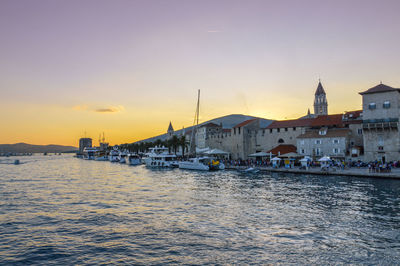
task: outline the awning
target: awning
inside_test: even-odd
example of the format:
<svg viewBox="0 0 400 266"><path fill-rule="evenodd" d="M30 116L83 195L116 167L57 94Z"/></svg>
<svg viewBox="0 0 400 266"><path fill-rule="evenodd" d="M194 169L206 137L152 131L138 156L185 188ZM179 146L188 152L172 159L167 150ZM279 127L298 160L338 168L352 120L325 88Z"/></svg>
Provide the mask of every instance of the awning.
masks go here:
<svg viewBox="0 0 400 266"><path fill-rule="evenodd" d="M267 157L272 156L272 153L261 152L257 152L259 153L256 153L248 155L250 157Z"/></svg>

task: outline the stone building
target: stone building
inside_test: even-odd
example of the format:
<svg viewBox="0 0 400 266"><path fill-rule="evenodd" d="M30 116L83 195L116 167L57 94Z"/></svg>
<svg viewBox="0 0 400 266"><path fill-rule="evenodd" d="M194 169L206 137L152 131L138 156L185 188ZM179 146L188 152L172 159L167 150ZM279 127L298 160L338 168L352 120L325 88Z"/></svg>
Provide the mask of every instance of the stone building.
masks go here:
<svg viewBox="0 0 400 266"><path fill-rule="evenodd" d="M214 135L222 133L222 125L214 124L216 123L209 123L203 124L196 129L196 134L195 139L196 143L196 147L202 149L210 146L209 139L211 135Z"/></svg>
<svg viewBox="0 0 400 266"><path fill-rule="evenodd" d="M307 131L307 132L297 137L297 151L299 155L313 157L314 159L319 158L323 156L329 156L333 158L338 158L345 159L345 157L349 155L350 151L350 144L351 130L344 128L333 128L323 127L318 130L316 129Z"/></svg>
<svg viewBox="0 0 400 266"><path fill-rule="evenodd" d="M400 137L398 127L399 127L400 107L400 89L387 86L382 83L359 94L362 95L363 109L363 136L365 159L367 161L380 160L384 162L394 161L400 159Z"/></svg>
<svg viewBox="0 0 400 266"><path fill-rule="evenodd" d="M210 148L217 148L226 151L230 153L232 159L247 159L249 154L255 153L256 139L257 133L260 127L260 123L259 119L250 119L236 125L230 129L224 129L220 132L215 134L210 135L208 142Z"/></svg>

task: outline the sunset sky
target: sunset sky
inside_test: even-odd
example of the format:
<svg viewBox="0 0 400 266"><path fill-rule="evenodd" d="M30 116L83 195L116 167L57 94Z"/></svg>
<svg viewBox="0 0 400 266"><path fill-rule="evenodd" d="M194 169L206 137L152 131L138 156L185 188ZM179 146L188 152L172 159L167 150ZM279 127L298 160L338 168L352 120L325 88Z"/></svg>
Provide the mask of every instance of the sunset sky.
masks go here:
<svg viewBox="0 0 400 266"><path fill-rule="evenodd" d="M105 131L106 139L112 144L131 142L166 132L169 122L177 129L192 125L198 88L202 91L200 121L230 114L246 114L271 119L297 118L306 114L308 108L312 109L314 93L320 77L327 94L329 113L341 113L345 111L361 109L361 96L357 93L376 85L381 81L389 86L400 87L400 1L337 0L293 1L179 0L106 1L96 0L63 1L43 0L0 0L0 143L60 144L77 146L79 138L85 134L97 141L99 134Z"/></svg>

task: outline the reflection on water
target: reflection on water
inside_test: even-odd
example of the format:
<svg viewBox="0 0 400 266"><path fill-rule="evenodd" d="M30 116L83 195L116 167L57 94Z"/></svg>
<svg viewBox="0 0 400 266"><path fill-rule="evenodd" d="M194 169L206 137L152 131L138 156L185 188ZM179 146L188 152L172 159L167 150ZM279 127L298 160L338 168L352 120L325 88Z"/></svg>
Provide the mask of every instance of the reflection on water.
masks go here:
<svg viewBox="0 0 400 266"><path fill-rule="evenodd" d="M388 180L282 174L243 174L232 171L216 172L202 172L174 170L156 170L112 163L82 160L63 155L20 157L21 165L3 164L8 159L0 159L0 263L27 264L88 264L92 263L145 264L236 264L295 263L342 264L346 263L383 264L396 264L400 259L400 181Z"/></svg>

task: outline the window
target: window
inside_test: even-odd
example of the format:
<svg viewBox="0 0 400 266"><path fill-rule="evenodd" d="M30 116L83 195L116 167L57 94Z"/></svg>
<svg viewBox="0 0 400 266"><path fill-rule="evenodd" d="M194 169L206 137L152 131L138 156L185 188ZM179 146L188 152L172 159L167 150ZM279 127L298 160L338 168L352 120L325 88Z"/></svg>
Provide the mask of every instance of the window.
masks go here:
<svg viewBox="0 0 400 266"><path fill-rule="evenodd" d="M305 149L301 149L300 152L301 154L305 154Z"/></svg>
<svg viewBox="0 0 400 266"><path fill-rule="evenodd" d="M334 148L333 151L334 154L336 154L340 153L340 149L338 148Z"/></svg>
<svg viewBox="0 0 400 266"><path fill-rule="evenodd" d="M322 129L319 131L319 135L326 135L327 131L326 129Z"/></svg>
<svg viewBox="0 0 400 266"><path fill-rule="evenodd" d="M264 137L265 131L265 130L262 130L262 134Z"/></svg>
<svg viewBox="0 0 400 266"><path fill-rule="evenodd" d="M279 143L284 143L284 140L283 139L279 139L278 142Z"/></svg>
<svg viewBox="0 0 400 266"><path fill-rule="evenodd" d="M384 141L383 136L384 135L380 134L378 136L378 146L384 146Z"/></svg>
<svg viewBox="0 0 400 266"><path fill-rule="evenodd" d="M371 110L376 109L376 103L369 103L368 108Z"/></svg>
<svg viewBox="0 0 400 266"><path fill-rule="evenodd" d="M277 132L280 132L280 128L277 128Z"/></svg>
<svg viewBox="0 0 400 266"><path fill-rule="evenodd" d="M321 144L321 140L315 140L315 144L317 144L317 145Z"/></svg>
<svg viewBox="0 0 400 266"><path fill-rule="evenodd" d="M383 106L383 108L387 109L390 108L390 101L384 101Z"/></svg>
<svg viewBox="0 0 400 266"><path fill-rule="evenodd" d="M238 134L241 134L241 128L239 126L238 130Z"/></svg>
<svg viewBox="0 0 400 266"><path fill-rule="evenodd" d="M357 131L358 135L362 135L363 131L362 133L362 129L358 129Z"/></svg>
<svg viewBox="0 0 400 266"><path fill-rule="evenodd" d="M293 127L293 131L296 131L296 127Z"/></svg>
<svg viewBox="0 0 400 266"><path fill-rule="evenodd" d="M289 131L288 130L288 128L285 128L285 132Z"/></svg>
<svg viewBox="0 0 400 266"><path fill-rule="evenodd" d="M322 149L318 148L316 150L316 155L321 155L321 150Z"/></svg>
<svg viewBox="0 0 400 266"><path fill-rule="evenodd" d="M274 132L273 131L273 129L270 129L270 133Z"/></svg>
<svg viewBox="0 0 400 266"><path fill-rule="evenodd" d="M333 142L335 144L339 144L339 139L334 139Z"/></svg>
<svg viewBox="0 0 400 266"><path fill-rule="evenodd" d="M234 128L234 135L236 135L236 128Z"/></svg>

